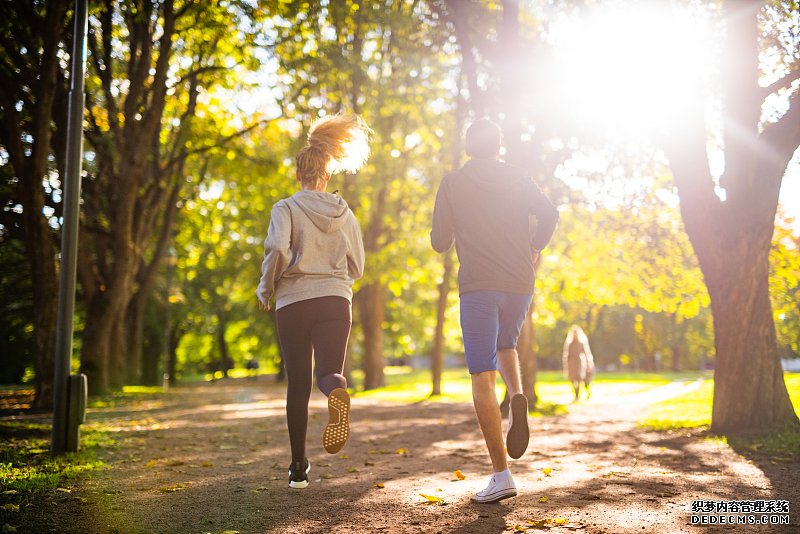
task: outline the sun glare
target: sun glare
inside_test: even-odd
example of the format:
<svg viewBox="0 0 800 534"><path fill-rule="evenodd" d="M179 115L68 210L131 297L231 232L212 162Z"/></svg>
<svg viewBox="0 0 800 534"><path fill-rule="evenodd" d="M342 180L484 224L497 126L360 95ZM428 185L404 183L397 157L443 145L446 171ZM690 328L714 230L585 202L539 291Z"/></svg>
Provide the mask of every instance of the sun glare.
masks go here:
<svg viewBox="0 0 800 534"><path fill-rule="evenodd" d="M566 99L571 113L586 126L601 131L651 131L673 123L697 98L697 89L707 87L714 41L708 18L696 13L673 12L668 3L643 2L593 8L578 19L563 20L553 33L557 50L557 73L552 86L557 98Z"/></svg>

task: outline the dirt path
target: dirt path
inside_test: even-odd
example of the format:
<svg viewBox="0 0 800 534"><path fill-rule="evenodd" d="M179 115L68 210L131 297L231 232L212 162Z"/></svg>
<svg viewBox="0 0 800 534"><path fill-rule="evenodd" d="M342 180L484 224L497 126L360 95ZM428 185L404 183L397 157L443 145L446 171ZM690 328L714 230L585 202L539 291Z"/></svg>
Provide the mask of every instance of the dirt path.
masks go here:
<svg viewBox="0 0 800 534"><path fill-rule="evenodd" d="M648 402L690 386L680 385L606 402L599 400L572 408L570 415L535 419L529 452L511 465L521 495L494 505L471 504L469 497L484 486L491 467L470 405L430 403L395 405L353 398L352 438L340 455L325 455L320 443L326 414L324 396L313 394L309 427L310 486L304 490L287 490L288 438L285 429L283 387L261 382L239 380L177 388L163 398L143 403L134 410L98 409L90 412L89 420L118 429L118 444L102 455L111 468L41 503L35 531L119 533L324 532L444 532L493 533L533 526L527 520L560 519L567 524L551 526L550 532L777 532L800 531L799 464L745 460L728 446L692 433L660 433L636 427L637 411ZM780 499L791 502L791 525L778 527L699 527L689 524L692 500L737 500ZM421 493L444 499L444 505L427 504ZM467 477L459 481L453 473L458 469Z"/></svg>

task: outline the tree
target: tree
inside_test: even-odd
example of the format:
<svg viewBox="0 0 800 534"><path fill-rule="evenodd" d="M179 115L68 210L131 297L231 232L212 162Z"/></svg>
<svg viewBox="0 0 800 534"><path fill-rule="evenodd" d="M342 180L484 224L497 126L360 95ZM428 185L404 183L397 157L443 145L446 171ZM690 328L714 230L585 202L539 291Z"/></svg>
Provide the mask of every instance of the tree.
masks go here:
<svg viewBox="0 0 800 534"><path fill-rule="evenodd" d="M789 161L800 143L800 91L789 87L800 76L797 33L785 43L785 55L793 62L784 66L784 75L766 87L759 86L759 40L771 37L760 35L760 27L775 27L775 19L790 16L791 2L726 2L723 6L726 28L724 48L722 89L725 121L723 134L725 170L720 182L725 191L724 201L715 192L706 149L707 129L700 101L692 111L692 126L682 131L672 131L664 145L680 197L682 217L708 288L714 319L716 358L712 430L720 433L765 432L777 427L800 424L789 399L778 355L776 335L769 294L769 257L781 181ZM769 95L788 90L789 109L779 118L762 120L762 104Z"/></svg>
<svg viewBox="0 0 800 534"><path fill-rule="evenodd" d="M142 324L144 311L169 243L184 179L184 168L188 157L219 147L240 133L234 126L222 123L212 137L196 138L198 109L206 103L214 86L232 86L240 68L256 66L257 60L246 52L255 32L252 28L260 11L244 1L203 6L190 1L138 2L115 3L108 0L91 13L89 29L90 76L87 82L88 137L92 150L84 192L78 271L88 316L82 338L81 368L89 377L90 392L97 393L141 379Z"/></svg>
<svg viewBox="0 0 800 534"><path fill-rule="evenodd" d="M320 113L346 109L361 114L374 130L373 154L367 167L355 177L348 177L329 187L338 188L358 218L362 229L367 257L365 276L357 285L354 299L355 325L363 340L361 353L366 389L382 386L388 334L383 323L389 321L387 310L408 281L406 258L417 258L419 240L409 236L427 236L427 215L432 206L428 185L431 175L441 175L441 139L450 128L442 122L440 109L450 107L448 88L442 86L450 67L445 49L447 36L441 29L438 20L425 3L403 0L385 5L357 1L335 2L324 5L289 2L281 6L273 30L275 36L268 45L280 62L282 106L286 114L308 123ZM432 250L418 253L427 260L433 257ZM403 279L390 291L388 285L397 278Z"/></svg>
<svg viewBox="0 0 800 534"><path fill-rule="evenodd" d="M63 169L67 93L66 66L61 45L67 33L69 1L58 0L50 2L4 2L0 8L0 86L0 142L14 173L7 182L13 186L3 190L3 238L23 239L32 283L33 349L36 373L36 406L44 408L52 405L52 383L53 379L57 298L57 218L55 197L61 196L56 168Z"/></svg>

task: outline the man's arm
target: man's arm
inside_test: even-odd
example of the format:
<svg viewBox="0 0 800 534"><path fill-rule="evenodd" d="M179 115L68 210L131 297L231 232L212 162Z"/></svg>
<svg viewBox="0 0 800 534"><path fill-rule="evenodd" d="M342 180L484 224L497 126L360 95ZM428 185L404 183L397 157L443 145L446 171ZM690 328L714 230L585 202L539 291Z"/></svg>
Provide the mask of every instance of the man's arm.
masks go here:
<svg viewBox="0 0 800 534"><path fill-rule="evenodd" d="M440 185L436 198L433 216L431 235L431 243L434 250L440 253L447 251L453 244L455 239L454 232L454 223L452 215L452 210L447 196L446 177Z"/></svg>
<svg viewBox="0 0 800 534"><path fill-rule="evenodd" d="M555 230L559 218L559 214L557 209L550 201L533 180L531 180L529 196L531 213L536 216L537 220L536 233L531 241L532 251L535 254L542 250L549 242Z"/></svg>

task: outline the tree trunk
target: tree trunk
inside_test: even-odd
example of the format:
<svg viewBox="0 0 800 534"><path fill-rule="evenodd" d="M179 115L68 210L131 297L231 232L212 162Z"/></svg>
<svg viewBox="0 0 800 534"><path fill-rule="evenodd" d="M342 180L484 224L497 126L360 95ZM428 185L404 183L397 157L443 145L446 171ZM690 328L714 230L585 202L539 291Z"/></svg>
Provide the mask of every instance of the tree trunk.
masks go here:
<svg viewBox="0 0 800 534"><path fill-rule="evenodd" d="M95 316L101 318L106 317L109 306L104 296L98 295L87 305L87 319L82 336L81 361L81 372L87 375L89 395L98 395L107 393L110 389L109 374L109 346L113 325L111 321L102 319L94 320Z"/></svg>
<svg viewBox="0 0 800 534"><path fill-rule="evenodd" d="M132 299L127 308L126 319L127 349L127 363L126 384L142 384L143 376L144 321L146 301L140 290Z"/></svg>
<svg viewBox="0 0 800 534"><path fill-rule="evenodd" d="M444 355L443 351L444 343L444 325L446 318L446 313L449 291L450 293L452 274L454 265L452 254L452 250L448 250L445 254L443 260L443 276L442 281L439 285L439 295L437 305L437 318L431 355L432 383L432 391L431 396L437 396L441 395L441 381L444 365Z"/></svg>
<svg viewBox="0 0 800 534"><path fill-rule="evenodd" d="M365 375L364 382L364 390L374 389L385 385L383 370L384 369L383 338L383 323L385 319L385 309L387 293L386 287L379 282L373 282L362 287L358 294L357 302L364 341L363 367Z"/></svg>
<svg viewBox="0 0 800 534"><path fill-rule="evenodd" d="M768 288L768 246L762 246L760 251L748 251L737 258L726 258L724 266L714 272L705 273L706 278L714 281L709 285L718 289L710 292L714 322L716 355L714 398L711 431L726 434L769 430L798 422L786 388L777 348L777 342Z"/></svg>
<svg viewBox="0 0 800 534"><path fill-rule="evenodd" d="M225 337L227 326L227 322L222 314L218 314L218 321L216 333L216 337L220 355L221 370L224 378L228 378L228 372L232 367L232 361L229 354L227 343Z"/></svg>

